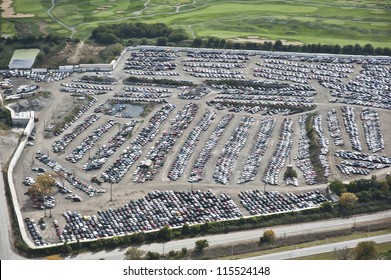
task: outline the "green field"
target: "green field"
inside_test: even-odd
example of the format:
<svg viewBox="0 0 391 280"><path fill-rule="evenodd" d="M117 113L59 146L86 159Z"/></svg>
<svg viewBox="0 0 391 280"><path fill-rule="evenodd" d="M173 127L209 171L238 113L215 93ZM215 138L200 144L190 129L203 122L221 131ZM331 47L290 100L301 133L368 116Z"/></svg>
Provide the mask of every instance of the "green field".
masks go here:
<svg viewBox="0 0 391 280"><path fill-rule="evenodd" d="M2 30L5 23L16 28L6 28L15 33L22 32L26 28L19 28L19 25L30 26L34 33L59 34L84 39L88 38L92 29L101 24L109 24L125 21L141 21L147 23L162 22L174 28L183 28L188 31L190 36L199 37L241 38L249 36L256 36L273 40L280 39L305 43L337 44L344 45L357 43L363 45L370 43L376 47L391 47L391 4L389 0L370 1L358 0L352 1L334 0L322 1L318 0L300 1L264 1L238 0L234 1L216 0L114 0L107 1L101 0L80 1L72 0L55 1L55 5L51 11L56 20L60 21L63 25L49 17L47 10L51 8L51 0L14 0L14 8L16 13L34 14L34 18L14 19L0 19Z"/></svg>

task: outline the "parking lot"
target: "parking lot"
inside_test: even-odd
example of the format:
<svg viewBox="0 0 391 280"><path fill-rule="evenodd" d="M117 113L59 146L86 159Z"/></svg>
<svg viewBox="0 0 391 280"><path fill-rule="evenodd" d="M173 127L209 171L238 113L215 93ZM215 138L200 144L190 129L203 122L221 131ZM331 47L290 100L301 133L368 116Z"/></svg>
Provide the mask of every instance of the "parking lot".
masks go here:
<svg viewBox="0 0 391 280"><path fill-rule="evenodd" d="M317 183L309 158L309 146L304 123L309 113L314 113L313 129L318 137L324 174L330 180L335 179L348 180L376 174L381 176L390 171L391 137L388 120L391 116L391 98L389 94L390 65L382 62L358 59L340 59L311 56L258 55L254 53L221 51L196 51L149 49L126 52L114 72L103 74L110 78L104 83L97 73L83 73L49 77L39 76L39 87L52 93L48 106L40 111L32 146L27 146L15 170L14 178L23 215L37 222L45 215L45 210L34 208L25 193L29 187L22 183L26 177L34 177L38 173L31 168L42 168L56 173L63 172L66 178L64 191L61 184L53 190L54 201L50 219L48 210L45 218L46 228L42 229L28 222L34 236L42 236L43 242L54 242L108 236L159 228L164 225L176 226L195 223L315 207L324 200L322 194L326 186ZM132 75L193 82L198 89L194 92L187 87L170 85L166 83L124 84L123 80ZM297 172L297 186L285 185L283 174L290 163ZM375 83L373 76L382 74L375 88L380 98L367 98L371 83ZM49 122L54 126L58 123L63 124L56 133L51 135L45 130ZM77 100L73 93L65 89L86 90L81 96L90 98ZM76 104L80 110L74 117L62 122ZM130 114L136 107L124 107L131 105L148 111L144 114ZM33 83L25 78L11 77L14 81L21 80ZM248 84L236 84L231 80L248 82ZM353 93L351 99L344 87ZM221 80L231 81L221 86ZM297 106L305 110L296 111Z"/></svg>

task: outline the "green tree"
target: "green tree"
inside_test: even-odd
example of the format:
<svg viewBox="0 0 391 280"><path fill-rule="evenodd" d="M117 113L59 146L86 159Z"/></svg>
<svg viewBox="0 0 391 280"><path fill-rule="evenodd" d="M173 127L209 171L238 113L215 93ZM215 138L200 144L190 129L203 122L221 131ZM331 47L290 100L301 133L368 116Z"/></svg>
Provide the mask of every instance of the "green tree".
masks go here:
<svg viewBox="0 0 391 280"><path fill-rule="evenodd" d="M187 251L188 251L186 247L183 247L181 250L181 252L183 256L187 255Z"/></svg>
<svg viewBox="0 0 391 280"><path fill-rule="evenodd" d="M360 260L372 260L377 259L378 255L375 247L376 243L373 241L365 241L358 243L354 251L354 253L355 259Z"/></svg>
<svg viewBox="0 0 391 280"><path fill-rule="evenodd" d="M351 209L355 208L356 205L358 200L357 196L353 193L345 192L341 194L339 204L340 202L340 205L347 209Z"/></svg>
<svg viewBox="0 0 391 280"><path fill-rule="evenodd" d="M327 201L323 203L320 208L321 210L321 211L329 213L332 213L334 211L334 207L331 202Z"/></svg>
<svg viewBox="0 0 391 280"><path fill-rule="evenodd" d="M195 243L195 248L198 252L202 252L204 248L209 247L209 242L205 239L201 239L203 240L197 240Z"/></svg>
<svg viewBox="0 0 391 280"><path fill-rule="evenodd" d="M164 226L164 227L160 229L157 235L157 238L162 241L168 241L172 239L173 237L173 236L172 232L168 226Z"/></svg>
<svg viewBox="0 0 391 280"><path fill-rule="evenodd" d="M276 239L276 235L274 231L272 230L268 230L264 231L264 232L262 237L260 237L260 243L263 243L274 244Z"/></svg>
<svg viewBox="0 0 391 280"><path fill-rule="evenodd" d="M344 183L341 182L343 181L338 180L334 180L329 183L329 187L331 191L338 195L339 195L344 192L346 192L346 187Z"/></svg>
<svg viewBox="0 0 391 280"><path fill-rule="evenodd" d="M148 258L146 259L153 260L159 260L160 258L160 254L157 252L155 252L149 251L146 256Z"/></svg>
<svg viewBox="0 0 391 280"><path fill-rule="evenodd" d="M196 47L201 47L203 43L203 40L200 38L197 38L193 39L193 41L192 46L198 48Z"/></svg>
<svg viewBox="0 0 391 280"><path fill-rule="evenodd" d="M145 253L144 251L134 247L132 247L128 249L125 254L125 260L141 260L143 256Z"/></svg>
<svg viewBox="0 0 391 280"><path fill-rule="evenodd" d="M155 43L159 46L166 46L168 42L167 37L159 37L158 39L157 37L157 42Z"/></svg>

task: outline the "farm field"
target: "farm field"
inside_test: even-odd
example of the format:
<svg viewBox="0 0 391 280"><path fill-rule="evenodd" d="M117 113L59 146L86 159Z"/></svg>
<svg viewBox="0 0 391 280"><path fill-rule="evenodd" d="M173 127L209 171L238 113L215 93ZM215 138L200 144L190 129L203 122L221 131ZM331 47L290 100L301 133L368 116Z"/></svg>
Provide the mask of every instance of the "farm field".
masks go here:
<svg viewBox="0 0 391 280"><path fill-rule="evenodd" d="M305 56L270 54L238 51L148 48L139 47L126 52L111 75L100 76L92 73L59 74L53 78L48 74L36 75L23 71L10 77L15 85L35 83L25 77L35 80L42 90L53 92L40 111L34 139L26 148L15 169L14 180L23 216L38 221L47 205L54 217L47 219L49 227L41 232L45 242L73 241L78 239L117 235L160 228L164 225L179 226L186 222L190 224L249 216L300 210L318 206L325 201L324 191L328 181L338 179L345 181L377 175L381 179L391 170L391 137L387 121L391 115L391 102L389 94L390 61L358 57L338 59L332 56L309 55ZM52 197L46 201L31 202L25 194L32 179L41 171L66 173L65 188L56 188ZM110 223L116 232L102 228L86 236L69 230L81 216L84 222ZM123 225L124 207L132 212L132 225ZM290 165L299 176L284 181L284 173ZM368 88L375 88L377 95L368 94ZM314 157L311 153L310 146L318 147ZM315 137L306 130L308 124ZM152 78L165 80L151 82ZM121 217L114 216L119 210Z"/></svg>
<svg viewBox="0 0 391 280"><path fill-rule="evenodd" d="M173 28L184 28L191 37L204 37L213 36L228 39L256 37L273 40L281 39L294 43L309 44L313 43L330 44L359 44L363 45L370 43L375 47L386 47L391 45L391 8L388 1L248 1L245 0L232 2L221 1L163 0L130 1L118 0L110 2L99 0L85 2L85 1L68 0L59 2L53 1L54 5L49 1L14 0L13 5L15 12L21 14L33 14L35 17L1 19L2 27L5 21L10 21L16 26L16 30L25 30L21 27L28 27L36 34L55 34L76 37L83 40L88 38L93 28L101 24L119 23L125 21L139 21L147 23L162 22Z"/></svg>

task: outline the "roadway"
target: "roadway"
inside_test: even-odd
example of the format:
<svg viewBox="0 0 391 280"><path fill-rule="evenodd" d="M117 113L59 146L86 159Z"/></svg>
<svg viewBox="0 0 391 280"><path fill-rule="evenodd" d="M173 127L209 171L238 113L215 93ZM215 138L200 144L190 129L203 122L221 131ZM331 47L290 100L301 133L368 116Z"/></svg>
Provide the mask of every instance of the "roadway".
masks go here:
<svg viewBox="0 0 391 280"><path fill-rule="evenodd" d="M391 234L387 234L383 235L375 236L352 240L334 243L317 246L309 247L307 248L295 249L287 251L270 254L247 258L244 260L280 260L296 258L302 257L334 251L336 249L341 249L346 247L349 248L354 248L359 242L366 241L373 241L377 243L382 243L391 241Z"/></svg>
<svg viewBox="0 0 391 280"><path fill-rule="evenodd" d="M6 201L4 181L2 172L0 172L0 188L1 193L0 198L0 224L2 225L0 228L0 260L15 260L22 259L24 258L14 253L11 248L11 226L10 221L7 201ZM1 162L0 164L0 171L2 170Z"/></svg>
<svg viewBox="0 0 391 280"><path fill-rule="evenodd" d="M355 224L372 222L383 219L391 219L391 210L381 212L365 215L358 215L354 217L325 220L300 224L278 226L272 227L278 238L279 237L287 237L295 235L308 234L319 232L353 228ZM210 246L225 245L234 245L241 242L254 240L255 243L265 230L271 228L262 228L248 231L233 232L226 234L212 235L186 239L180 240L176 240L164 243L154 243L141 246L138 248L147 252L150 251L162 253L166 253L172 250L178 251L185 247L191 250L195 245L195 241L202 239L207 239ZM124 254L127 249L116 249L108 252L104 251L93 253L85 253L65 258L69 260L74 260L78 259L83 260L98 260L102 258L109 260L119 260L124 259Z"/></svg>

